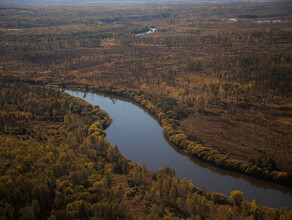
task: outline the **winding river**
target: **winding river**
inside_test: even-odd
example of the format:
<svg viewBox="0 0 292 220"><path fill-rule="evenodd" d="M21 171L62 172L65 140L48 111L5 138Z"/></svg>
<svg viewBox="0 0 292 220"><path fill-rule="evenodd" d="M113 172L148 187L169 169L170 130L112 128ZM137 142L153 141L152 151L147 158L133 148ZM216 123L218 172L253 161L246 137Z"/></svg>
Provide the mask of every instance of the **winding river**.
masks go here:
<svg viewBox="0 0 292 220"><path fill-rule="evenodd" d="M225 171L203 162L186 156L181 150L173 146L164 138L163 131L158 122L154 119L145 111L141 108L130 102L116 97L111 97L100 94L88 93L70 90L65 90L68 94L82 98L91 104L98 105L109 114L113 121L107 131L106 139L113 145L117 145L123 155L134 162L141 164L145 164L150 170L155 171L165 166L168 166L175 169L177 177L190 179L194 185L201 188L205 187L207 191L222 193L228 196L232 190L240 190L244 193L244 197L251 202L254 198L261 205L277 208L287 206L292 209L292 189L275 184L227 171Z"/></svg>

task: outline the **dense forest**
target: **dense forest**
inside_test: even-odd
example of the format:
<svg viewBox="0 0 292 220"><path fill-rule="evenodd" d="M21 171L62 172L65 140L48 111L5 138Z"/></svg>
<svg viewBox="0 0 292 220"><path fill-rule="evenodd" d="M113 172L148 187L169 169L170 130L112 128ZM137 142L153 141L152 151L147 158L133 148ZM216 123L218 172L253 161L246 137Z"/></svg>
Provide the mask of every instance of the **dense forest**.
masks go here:
<svg viewBox="0 0 292 220"><path fill-rule="evenodd" d="M259 206L254 202L250 203L245 200L241 191L232 191L230 198L220 194L206 192L195 187L185 179L176 178L174 170L167 167L161 169L154 173L149 171L146 167L135 164L122 156L118 149L105 140L105 130L111 122L109 115L97 106L93 106L80 99L72 97L51 87L42 87L21 82L1 79L0 90L1 94L0 103L0 214L1 219L135 219L179 219L183 218L196 219L292 219L292 212L287 209L275 209Z"/></svg>
<svg viewBox="0 0 292 220"><path fill-rule="evenodd" d="M195 3L149 6L145 5L85 7L56 6L4 6L0 8L0 73L2 77L17 77L22 80L43 84L57 84L63 86L74 86L121 95L132 99L145 107L158 118L171 142L185 150L189 154L224 168L291 186L292 182L291 145L292 139L291 76L292 64L291 59L292 31L291 2L279 1L260 3ZM158 28L153 34L141 36L136 34L149 30L152 26Z"/></svg>

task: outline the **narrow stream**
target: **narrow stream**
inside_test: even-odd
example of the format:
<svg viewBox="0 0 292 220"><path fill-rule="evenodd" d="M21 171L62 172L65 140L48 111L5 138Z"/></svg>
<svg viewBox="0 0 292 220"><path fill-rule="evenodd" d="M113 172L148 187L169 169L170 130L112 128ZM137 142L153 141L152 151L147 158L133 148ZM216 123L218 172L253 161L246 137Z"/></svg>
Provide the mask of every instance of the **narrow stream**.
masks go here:
<svg viewBox="0 0 292 220"><path fill-rule="evenodd" d="M228 196L232 190L240 190L244 193L244 197L251 202L254 198L261 205L277 208L287 206L292 209L292 189L275 184L227 171L222 170L201 161L190 158L184 154L181 150L174 147L165 140L162 129L156 120L151 117L148 113L131 102L122 100L118 98L106 96L100 94L86 93L78 91L66 90L67 94L82 98L91 104L98 105L109 114L113 121L107 131L106 139L113 145L117 145L123 155L134 162L141 164L145 164L150 170L155 171L165 166L168 166L175 169L177 177L190 179L194 185L201 188L204 186L207 191L222 193Z"/></svg>

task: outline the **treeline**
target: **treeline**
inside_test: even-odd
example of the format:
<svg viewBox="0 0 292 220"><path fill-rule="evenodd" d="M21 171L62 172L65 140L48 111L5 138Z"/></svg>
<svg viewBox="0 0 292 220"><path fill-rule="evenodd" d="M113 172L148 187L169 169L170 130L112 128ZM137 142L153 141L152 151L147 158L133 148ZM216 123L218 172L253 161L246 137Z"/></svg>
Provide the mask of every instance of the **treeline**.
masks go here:
<svg viewBox="0 0 292 220"><path fill-rule="evenodd" d="M231 219L264 219L268 217L274 219L291 219L292 212L286 209L274 209L258 206L255 202L251 203L247 202L240 191L232 191L230 198L220 194L210 193L196 188L188 181L175 178L175 171L167 167L160 170L156 173L150 172L146 167L134 164L122 156L116 146L112 147L104 138L105 134L104 130L110 123L109 115L96 106L92 106L80 99L74 98L55 89L29 85L24 83L8 83L1 79L1 112L17 111L31 114L27 120L30 125L30 131L20 133L10 129L4 131L1 123L0 144L0 215L1 219L86 219L90 218L101 219L157 219L164 218L179 219L183 218L202 219L226 218ZM15 120L22 124L22 118L16 118ZM36 104L24 105L23 103L31 102ZM45 102L48 108L41 109ZM33 135L39 133L38 138ZM47 117L41 117L44 113Z"/></svg>

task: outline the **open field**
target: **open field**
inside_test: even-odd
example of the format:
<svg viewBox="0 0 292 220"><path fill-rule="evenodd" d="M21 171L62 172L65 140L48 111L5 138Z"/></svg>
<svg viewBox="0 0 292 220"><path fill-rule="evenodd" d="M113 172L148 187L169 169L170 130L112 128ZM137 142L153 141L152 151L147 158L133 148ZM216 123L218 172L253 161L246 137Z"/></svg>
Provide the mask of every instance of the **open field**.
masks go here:
<svg viewBox="0 0 292 220"><path fill-rule="evenodd" d="M292 56L292 4L288 2L276 2L274 3L195 3L152 6L84 7L11 7L3 6L0 10L0 74L4 76L15 75L26 80L36 80L45 83L78 83L109 88L128 89L143 92L164 102L163 109L167 112L170 106L175 109L173 118L177 121L177 128L182 130L189 139L241 161L248 161L258 167L287 172L292 175L292 120L291 86ZM151 27L158 27L152 35L138 36L136 34L147 30Z"/></svg>

